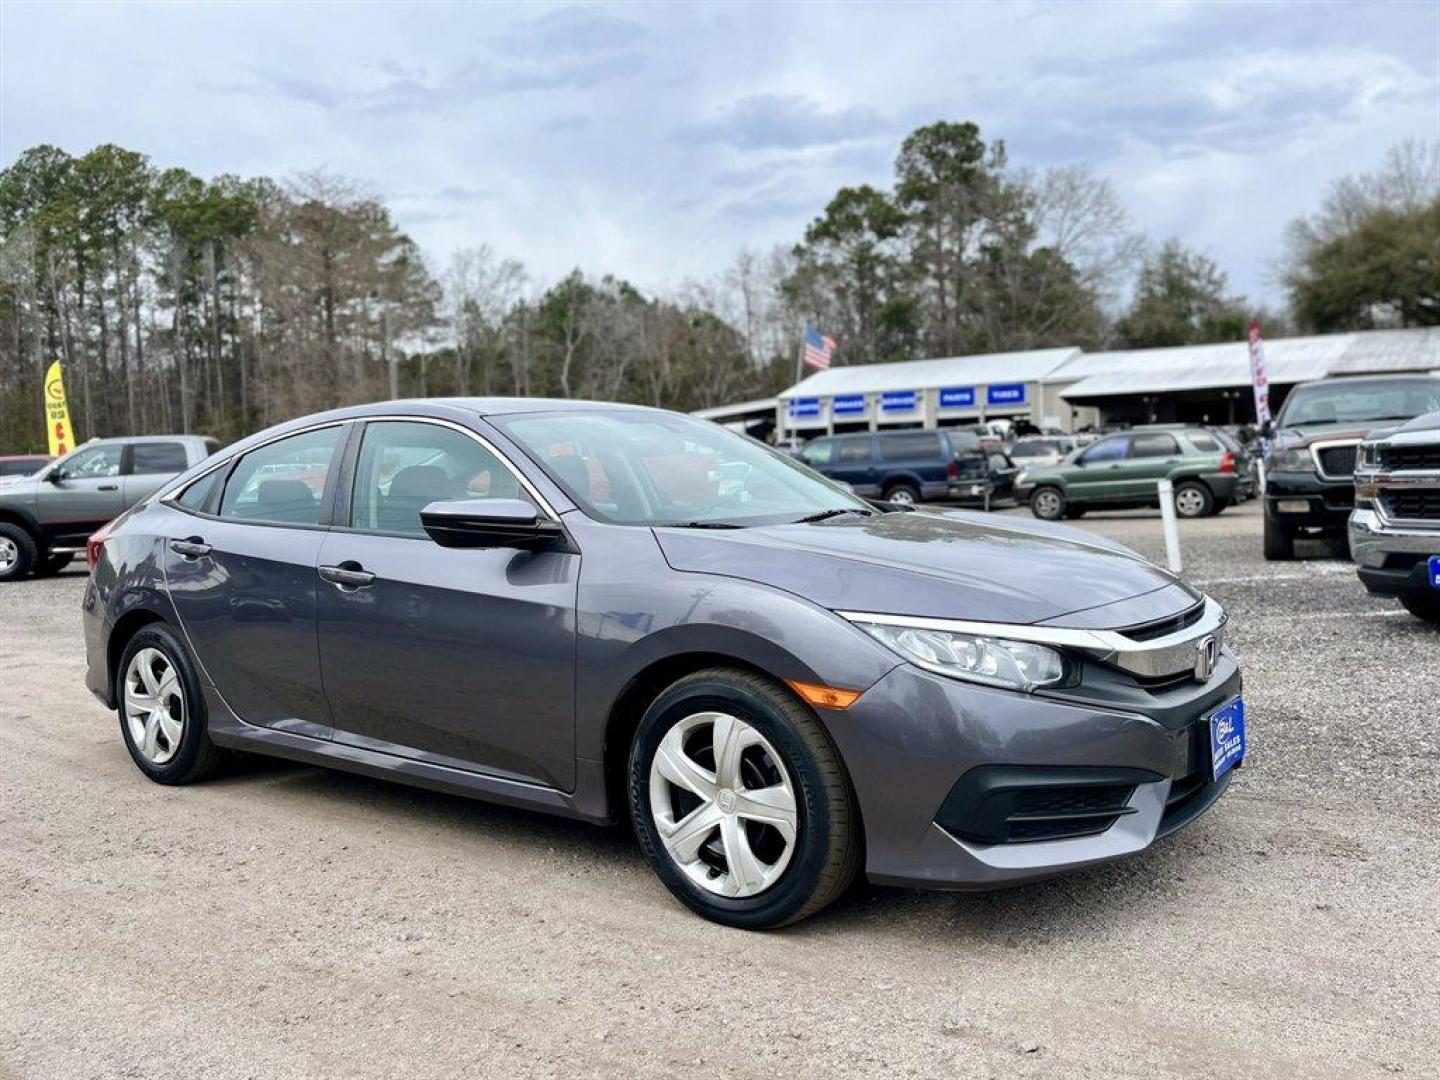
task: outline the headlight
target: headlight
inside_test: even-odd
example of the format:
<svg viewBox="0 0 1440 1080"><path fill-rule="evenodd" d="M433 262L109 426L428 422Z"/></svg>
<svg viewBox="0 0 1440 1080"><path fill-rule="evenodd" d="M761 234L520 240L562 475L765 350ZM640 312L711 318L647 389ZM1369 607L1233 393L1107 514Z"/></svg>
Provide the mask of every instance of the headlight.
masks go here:
<svg viewBox="0 0 1440 1080"><path fill-rule="evenodd" d="M1307 448L1278 448L1273 450L1267 467L1270 472L1316 472L1315 461Z"/></svg>
<svg viewBox="0 0 1440 1080"><path fill-rule="evenodd" d="M1061 653L1046 646L1032 643L917 627L889 625L857 621L856 625L890 649L916 665L943 675L972 682L1024 691L1061 682L1066 677L1065 662Z"/></svg>

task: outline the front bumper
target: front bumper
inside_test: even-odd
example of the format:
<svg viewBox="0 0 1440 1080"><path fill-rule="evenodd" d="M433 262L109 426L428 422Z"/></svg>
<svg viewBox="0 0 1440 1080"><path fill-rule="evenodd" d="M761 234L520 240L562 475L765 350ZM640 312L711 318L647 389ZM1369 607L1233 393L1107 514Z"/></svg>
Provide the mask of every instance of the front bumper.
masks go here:
<svg viewBox="0 0 1440 1080"><path fill-rule="evenodd" d="M1199 725L1208 714L1240 693L1241 677L1233 655L1223 650L1213 677L1205 684L1189 680L1127 695L1120 706L1103 700L1104 674L1072 691L1020 694L959 682L905 664L891 671L845 712L828 714L829 726L848 766L859 799L866 836L867 874L875 882L932 888L981 889L1032 880L1132 854L1194 819L1221 796L1230 778L1208 783L1208 730L1202 754ZM1083 772L1096 769L1133 771L1134 785L1123 814L1101 832L1072 838L986 844L955 835L966 830L945 818L953 831L936 822L954 791L970 771L995 766Z"/></svg>
<svg viewBox="0 0 1440 1080"><path fill-rule="evenodd" d="M1267 475L1265 487L1265 513L1272 520L1290 529L1316 529L1335 534L1343 533L1354 504L1354 486L1352 477L1339 481L1321 479L1316 473L1280 472Z"/></svg>
<svg viewBox="0 0 1440 1080"><path fill-rule="evenodd" d="M1361 581L1372 594L1386 596L1415 595L1431 595L1435 593L1428 580L1428 558L1440 554L1440 529L1402 527L1388 523L1373 509L1357 508L1348 519L1348 535L1351 554Z"/></svg>

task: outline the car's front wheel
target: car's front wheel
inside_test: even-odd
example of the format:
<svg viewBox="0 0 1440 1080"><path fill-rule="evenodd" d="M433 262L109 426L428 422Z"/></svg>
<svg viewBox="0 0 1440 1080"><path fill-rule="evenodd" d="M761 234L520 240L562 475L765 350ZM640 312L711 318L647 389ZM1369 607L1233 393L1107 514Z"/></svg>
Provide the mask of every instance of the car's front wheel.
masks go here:
<svg viewBox="0 0 1440 1080"><path fill-rule="evenodd" d="M0 582L22 579L30 572L38 557L37 545L30 533L20 526L6 522L0 522Z"/></svg>
<svg viewBox="0 0 1440 1080"><path fill-rule="evenodd" d="M862 847L858 809L840 755L814 714L782 686L751 672L715 667L689 676L670 687L647 709L635 736L629 764L629 800L633 826L647 860L675 897L706 918L744 929L770 929L800 920L829 904L851 884L860 868Z"/></svg>
<svg viewBox="0 0 1440 1080"><path fill-rule="evenodd" d="M222 764L225 752L213 744L207 731L207 715L195 669L180 638L164 624L143 626L127 643L117 669L120 726L127 749L138 768L154 782L173 785L194 782L214 773Z"/></svg>
<svg viewBox="0 0 1440 1080"><path fill-rule="evenodd" d="M1289 561L1295 559L1295 537L1292 531L1273 519L1268 512L1264 515L1263 526L1263 556L1268 561Z"/></svg>
<svg viewBox="0 0 1440 1080"><path fill-rule="evenodd" d="M1033 515L1043 520L1052 521L1061 519L1067 512L1067 501L1064 495L1058 488L1051 486L1044 486L1036 489L1030 497L1030 507Z"/></svg>

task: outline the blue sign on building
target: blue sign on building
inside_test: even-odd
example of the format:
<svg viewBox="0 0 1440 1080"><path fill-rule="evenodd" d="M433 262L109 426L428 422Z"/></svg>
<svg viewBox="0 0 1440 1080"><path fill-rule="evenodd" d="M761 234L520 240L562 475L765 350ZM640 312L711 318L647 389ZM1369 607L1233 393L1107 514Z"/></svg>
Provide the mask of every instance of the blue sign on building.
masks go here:
<svg viewBox="0 0 1440 1080"><path fill-rule="evenodd" d="M835 417L862 415L866 412L866 397L862 394L834 396L832 403L832 413Z"/></svg>
<svg viewBox="0 0 1440 1080"><path fill-rule="evenodd" d="M917 406L918 396L916 391L911 390L885 392L882 396L882 410L886 412L896 412L913 411Z"/></svg>
<svg viewBox="0 0 1440 1080"><path fill-rule="evenodd" d="M1027 396L1025 383L1019 384L1006 384L992 385L987 388L987 404L993 406L1025 405Z"/></svg>
<svg viewBox="0 0 1440 1080"><path fill-rule="evenodd" d="M790 400L789 407L789 418L794 419L811 419L818 418L821 414L821 400L817 397L809 398L795 398Z"/></svg>
<svg viewBox="0 0 1440 1080"><path fill-rule="evenodd" d="M942 388L939 393L939 403L941 408L962 408L973 407L976 403L976 388L972 386L958 387Z"/></svg>

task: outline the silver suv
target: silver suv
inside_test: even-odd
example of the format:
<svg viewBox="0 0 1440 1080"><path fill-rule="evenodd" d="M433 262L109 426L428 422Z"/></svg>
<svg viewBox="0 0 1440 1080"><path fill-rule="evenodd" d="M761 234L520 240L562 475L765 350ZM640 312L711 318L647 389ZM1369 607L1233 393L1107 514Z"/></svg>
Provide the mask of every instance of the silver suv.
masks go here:
<svg viewBox="0 0 1440 1080"><path fill-rule="evenodd" d="M87 538L96 530L160 488L167 481L220 449L214 438L191 435L170 435L92 440L32 475L0 480L0 582L16 580L32 572L42 574L56 573L83 549Z"/></svg>
<svg viewBox="0 0 1440 1080"><path fill-rule="evenodd" d="M1440 624L1440 410L1419 417L1404 425L1360 444L1355 473L1356 502L1348 524L1350 548L1361 580L1372 594L1397 597L1413 615Z"/></svg>

